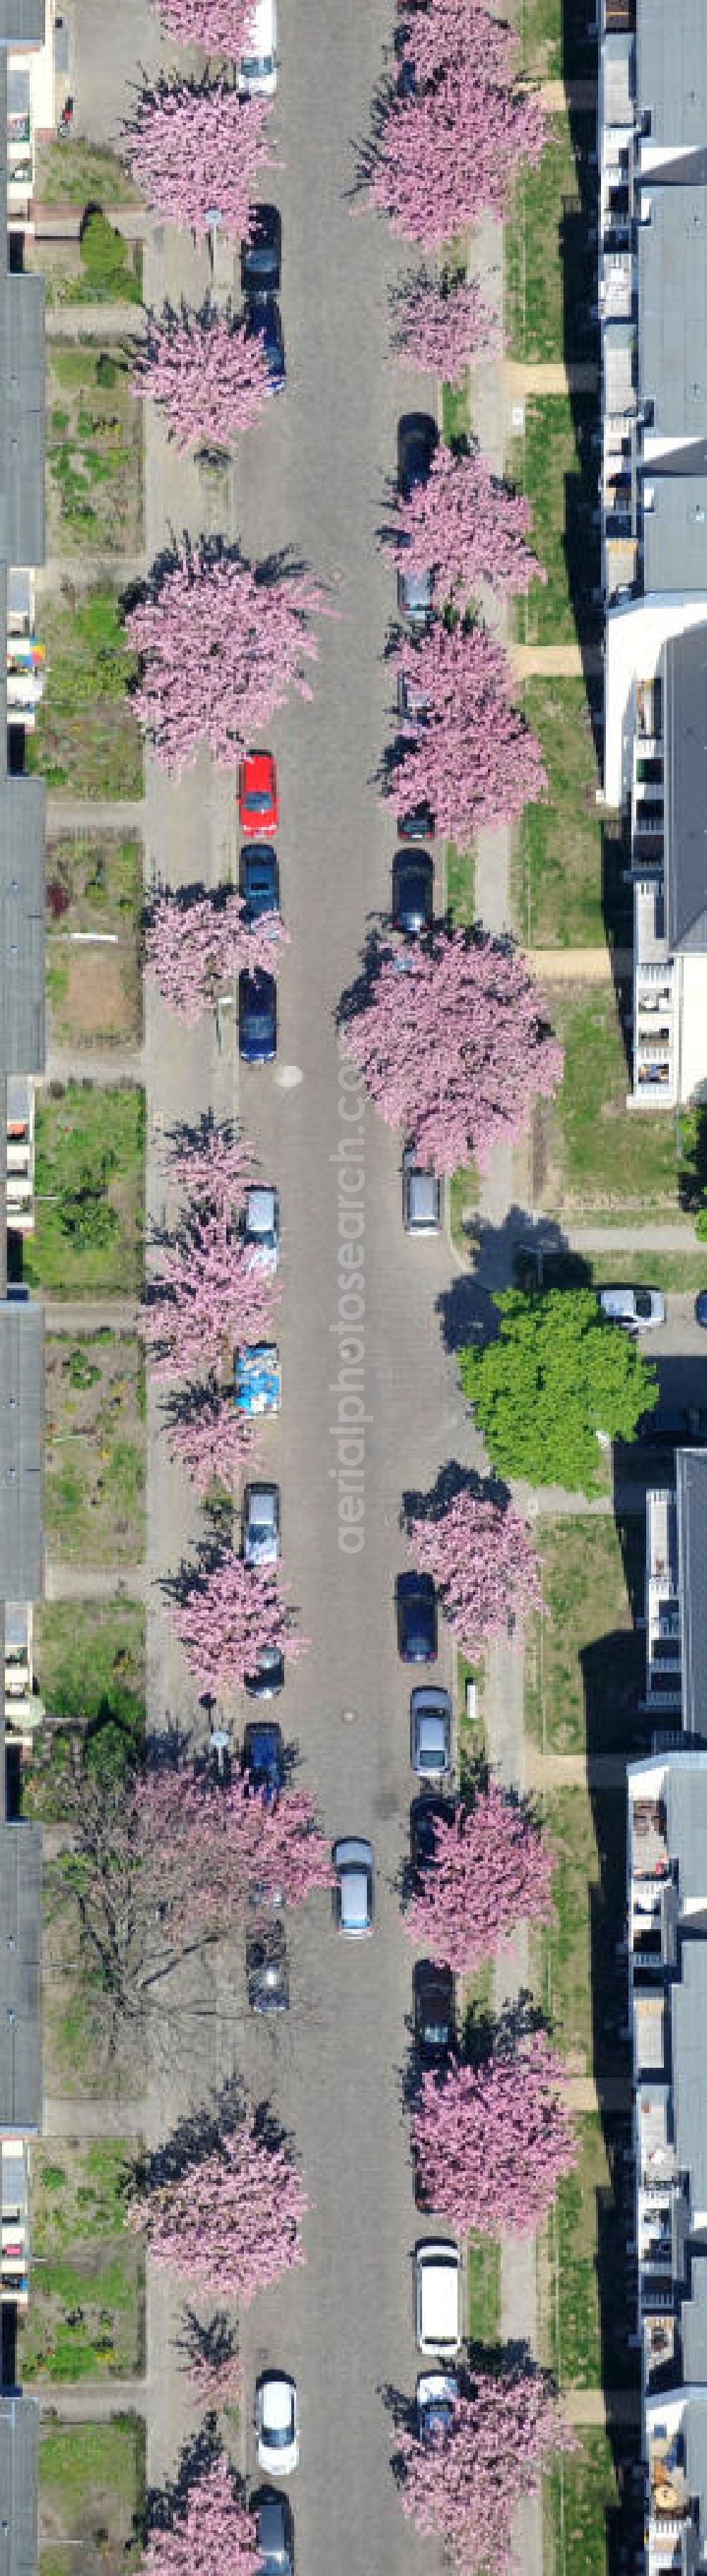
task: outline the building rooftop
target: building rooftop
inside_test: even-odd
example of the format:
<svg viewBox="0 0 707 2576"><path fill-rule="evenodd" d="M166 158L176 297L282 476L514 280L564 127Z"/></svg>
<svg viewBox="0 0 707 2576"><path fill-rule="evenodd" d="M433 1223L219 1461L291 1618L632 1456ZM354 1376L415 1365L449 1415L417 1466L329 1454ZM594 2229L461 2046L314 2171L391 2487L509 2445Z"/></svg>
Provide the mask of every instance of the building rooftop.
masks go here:
<svg viewBox="0 0 707 2576"><path fill-rule="evenodd" d="M35 1304L0 1303L0 1597L35 1600L43 1590L43 1425L44 1403L44 1334L42 1310Z"/></svg>
<svg viewBox="0 0 707 2576"><path fill-rule="evenodd" d="M676 1455L676 1495L678 1546L678 1587L680 1607L683 1727L688 1735L707 1738L707 1453L681 1448ZM703 1811L701 1873L704 1885L707 1881L707 1818ZM689 1835L689 1819L685 1815L684 1828Z"/></svg>
<svg viewBox="0 0 707 2576"><path fill-rule="evenodd" d="M0 2396L0 2497L2 2501L3 2545L3 2576L36 2576L37 2542L39 2410L35 2401L24 2396L5 2394Z"/></svg>
<svg viewBox="0 0 707 2576"><path fill-rule="evenodd" d="M704 285L707 250L707 192L701 187L649 183L650 218L638 226L639 312L639 377L641 398L653 404L654 424L659 433L673 439L684 436L703 437L707 418L707 302Z"/></svg>
<svg viewBox="0 0 707 2576"><path fill-rule="evenodd" d="M0 0L0 47L6 50L20 49L23 44L42 45L45 31L45 0Z"/></svg>
<svg viewBox="0 0 707 2576"><path fill-rule="evenodd" d="M41 1074L45 1061L45 806L43 781L13 777L0 781L0 1075Z"/></svg>
<svg viewBox="0 0 707 2576"><path fill-rule="evenodd" d="M0 2130L37 2131L41 2118L42 2076L40 1975L42 1827L28 1822L0 1823Z"/></svg>
<svg viewBox="0 0 707 2576"><path fill-rule="evenodd" d="M640 0L636 25L637 70L637 97L641 110L650 112L650 138L671 147L704 143L707 138L707 0L675 0L675 6L667 11L663 0Z"/></svg>

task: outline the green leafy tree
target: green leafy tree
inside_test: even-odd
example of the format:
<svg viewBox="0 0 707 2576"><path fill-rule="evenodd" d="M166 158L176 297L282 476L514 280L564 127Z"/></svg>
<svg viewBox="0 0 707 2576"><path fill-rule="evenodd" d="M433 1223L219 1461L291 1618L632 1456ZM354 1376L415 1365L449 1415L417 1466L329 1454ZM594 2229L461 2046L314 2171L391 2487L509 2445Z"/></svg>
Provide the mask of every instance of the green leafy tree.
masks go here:
<svg viewBox="0 0 707 2576"><path fill-rule="evenodd" d="M506 1478L523 1478L538 1486L554 1484L589 1494L598 1486L599 1434L630 1440L640 1414L655 1405L657 1389L654 1369L645 1361L627 1332L603 1317L594 1291L581 1289L529 1295L510 1290L493 1299L500 1318L499 1336L483 1348L469 1347L461 1352L461 1383L476 1412L495 1470Z"/></svg>

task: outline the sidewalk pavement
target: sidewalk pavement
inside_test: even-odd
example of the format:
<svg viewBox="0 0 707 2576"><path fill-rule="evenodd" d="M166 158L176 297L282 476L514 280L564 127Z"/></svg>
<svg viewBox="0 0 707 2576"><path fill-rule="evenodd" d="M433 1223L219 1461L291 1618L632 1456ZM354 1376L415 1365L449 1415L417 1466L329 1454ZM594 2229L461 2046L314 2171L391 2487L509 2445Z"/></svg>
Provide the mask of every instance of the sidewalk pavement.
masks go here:
<svg viewBox="0 0 707 2576"><path fill-rule="evenodd" d="M148 1588L148 1576L144 1565L115 1569L92 1569L49 1560L46 1567L46 1599L51 1600L105 1600L114 1601L117 1595L139 1600L145 1598Z"/></svg>

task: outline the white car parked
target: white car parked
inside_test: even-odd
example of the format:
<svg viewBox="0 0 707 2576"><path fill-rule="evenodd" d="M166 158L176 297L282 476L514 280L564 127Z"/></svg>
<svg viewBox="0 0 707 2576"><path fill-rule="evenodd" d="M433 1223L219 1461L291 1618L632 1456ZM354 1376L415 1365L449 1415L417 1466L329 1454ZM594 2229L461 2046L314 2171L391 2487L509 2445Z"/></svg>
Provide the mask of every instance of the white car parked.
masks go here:
<svg viewBox="0 0 707 2576"><path fill-rule="evenodd" d="M603 1287L597 1292L602 1313L609 1319L629 1330L643 1331L661 1326L665 1322L666 1312L665 1296L659 1290L649 1287L634 1287L621 1284Z"/></svg>
<svg viewBox="0 0 707 2576"><path fill-rule="evenodd" d="M273 2371L262 2374L256 2390L255 2419L258 2465L268 2473L283 2476L291 2474L297 2468L299 2457L299 2439L297 2393L295 2381L289 2375Z"/></svg>
<svg viewBox="0 0 707 2576"><path fill-rule="evenodd" d="M270 97L275 94L277 82L276 39L276 0L256 0L249 22L249 48L238 64L237 89L241 96L252 94Z"/></svg>
<svg viewBox="0 0 707 2576"><path fill-rule="evenodd" d="M451 2241L428 2239L418 2244L415 2253L415 2328L417 2347L421 2352L443 2356L456 2354L460 2350L461 2260L458 2248Z"/></svg>

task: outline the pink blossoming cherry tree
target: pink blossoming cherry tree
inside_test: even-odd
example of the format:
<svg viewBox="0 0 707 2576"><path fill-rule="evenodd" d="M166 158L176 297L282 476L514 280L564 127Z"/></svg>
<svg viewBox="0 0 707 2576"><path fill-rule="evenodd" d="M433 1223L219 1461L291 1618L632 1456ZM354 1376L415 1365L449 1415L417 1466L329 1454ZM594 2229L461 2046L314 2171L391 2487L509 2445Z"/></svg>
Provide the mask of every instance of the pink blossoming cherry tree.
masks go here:
<svg viewBox="0 0 707 2576"><path fill-rule="evenodd" d="M253 1268L247 1246L224 1208L203 1214L195 1212L177 1235L159 1246L152 1259L152 1276L142 1320L145 1338L154 1371L164 1377L189 1376L207 1367L219 1371L231 1361L234 1347L267 1337L278 1289L272 1272Z"/></svg>
<svg viewBox="0 0 707 2576"><path fill-rule="evenodd" d="M167 1413L167 1440L171 1458L181 1467L202 1498L216 1485L232 1493L236 1476L252 1456L254 1425L235 1408L232 1385L224 1388L212 1378L203 1383L192 1383L173 1397Z"/></svg>
<svg viewBox="0 0 707 2576"><path fill-rule="evenodd" d="M197 45L207 54L221 55L237 62L247 49L252 23L255 0L157 0L160 16L170 36L185 46Z"/></svg>
<svg viewBox="0 0 707 2576"><path fill-rule="evenodd" d="M404 753L388 782L400 811L423 800L431 805L438 831L465 845L481 827L517 821L526 802L543 798L548 785L540 745L512 703L512 673L503 648L482 624L466 625L459 621L451 631L438 619L418 644L403 639L395 655L396 664L415 692L424 692L428 702L428 719L405 744Z"/></svg>
<svg viewBox="0 0 707 2576"><path fill-rule="evenodd" d="M167 889L158 894L152 905L145 932L145 965L167 1005L192 1026L232 985L240 969L273 971L277 963L276 950L287 938L279 913L264 914L251 924L239 893L224 886L214 894L191 894L188 899Z"/></svg>
<svg viewBox="0 0 707 2576"><path fill-rule="evenodd" d="M515 2565L513 2542L516 2516L523 2500L538 2493L543 2469L552 2452L572 2453L578 2445L541 2373L510 2370L502 2373L474 2372L471 2390L456 2399L448 2433L436 2431L424 2442L406 2429L397 2439L397 2462L402 2470L401 2499L404 2512L420 2532L443 2544L460 2576L508 2576Z"/></svg>
<svg viewBox="0 0 707 2576"><path fill-rule="evenodd" d="M502 330L488 305L477 280L460 278L444 280L422 269L394 299L394 355L399 362L436 375L442 381L457 387L470 363L499 355L502 345Z"/></svg>
<svg viewBox="0 0 707 2576"><path fill-rule="evenodd" d="M369 156L370 201L388 215L395 229L429 250L441 245L488 214L503 219L513 178L522 160L537 167L547 136L540 98L520 93L515 84L519 42L508 26L473 0L434 0L434 6L414 10L408 29L406 51L416 84L411 93L395 92L384 116L379 137Z"/></svg>
<svg viewBox="0 0 707 2576"><path fill-rule="evenodd" d="M182 1769L150 1770L135 1785L128 1823L146 1892L165 1925L166 1942L221 1938L244 1913L256 1894L260 1903L270 1903L275 1896L292 1906L303 1904L315 1889L331 1886L330 1850L317 1826L311 1796L305 1790L285 1790L270 1804L240 1773L214 1788Z"/></svg>
<svg viewBox="0 0 707 2576"><path fill-rule="evenodd" d="M468 600L485 584L502 595L528 591L533 579L546 580L546 574L526 542L532 519L526 497L514 494L492 474L484 458L474 451L457 455L443 443L438 444L426 483L416 486L407 500L399 499L397 510L397 550L400 566L416 572L434 566L437 592L446 595L462 590Z"/></svg>
<svg viewBox="0 0 707 2576"><path fill-rule="evenodd" d="M410 1522L409 1538L417 1568L433 1577L444 1612L460 1645L473 1658L493 1639L506 1635L508 1622L543 1609L539 1561L522 1516L510 1504L503 1506L466 1490L455 1496L443 1511L433 1518L417 1517Z"/></svg>
<svg viewBox="0 0 707 2576"><path fill-rule="evenodd" d="M257 2576L262 2562L257 2542L257 2520L235 2496L231 2472L222 2454L190 2482L184 2505L167 2527L155 2526L140 2564L139 2576L213 2576L216 2569L220 2576Z"/></svg>
<svg viewBox="0 0 707 2576"><path fill-rule="evenodd" d="M578 2139L558 2088L564 2069L551 2052L545 2033L539 2031L516 2053L500 2050L480 2066L454 2066L441 2078L431 2072L423 2077L421 2105L413 2116L412 2131L418 2171L426 2205L447 2217L459 2234L531 2236L544 2221L555 2199L560 2180L571 2171L578 2154Z"/></svg>
<svg viewBox="0 0 707 2576"><path fill-rule="evenodd" d="M226 1551L213 1568L195 1578L173 1610L173 1624L183 1646L188 1667L201 1690L211 1689L216 1697L243 1684L246 1676L252 1674L264 1649L273 1647L291 1662L306 1649L306 1640L298 1633L278 1575L272 1567L250 1567L231 1551Z"/></svg>
<svg viewBox="0 0 707 2576"><path fill-rule="evenodd" d="M122 149L133 179L151 209L184 229L191 229L204 238L213 230L214 214L230 240L248 239L258 173L267 162L266 143L267 101L256 95L241 96L224 79L196 81L162 77L140 95L132 118L123 130Z"/></svg>
<svg viewBox="0 0 707 2576"><path fill-rule="evenodd" d="M126 632L142 663L134 704L161 764L176 778L192 765L204 740L218 764L233 768L246 744L258 735L294 688L303 699L312 698L306 667L317 659L317 645L310 616L324 606L321 590L303 574L265 578L231 551L187 545L156 587L126 614Z"/></svg>
<svg viewBox="0 0 707 2576"><path fill-rule="evenodd" d="M562 1073L562 1050L545 1030L541 996L525 961L505 945L459 930L414 944L393 940L380 960L369 997L345 1025L344 1042L386 1124L403 1130L422 1160L440 1174L451 1173L474 1157L482 1171L488 1171L498 1144L514 1140L527 1126L533 1095L551 1098Z"/></svg>
<svg viewBox="0 0 707 2576"><path fill-rule="evenodd" d="M440 1821L435 1825L435 1854L416 1893L404 1912L404 1929L412 1944L459 1974L470 1973L485 1960L494 1957L500 1944L512 1937L520 1921L541 1925L555 1919L550 1887L555 1854L527 1815L493 1782L469 1806L458 1808L450 1822Z"/></svg>
<svg viewBox="0 0 707 2576"><path fill-rule="evenodd" d="M298 2174L284 2145L270 2145L258 2131L255 2114L248 2111L233 2131L224 2134L217 2147L200 2160L190 2163L183 2174L132 2198L125 2210L129 2227L144 2236L153 2263L169 2267L201 2289L236 2297L247 2307L261 2289L304 2260L300 2231L308 2204Z"/></svg>
<svg viewBox="0 0 707 2576"><path fill-rule="evenodd" d="M181 452L206 442L227 447L235 433L249 429L257 419L271 387L261 336L246 336L245 319L211 306L200 312L176 314L168 309L161 318L150 317L146 344L137 357L132 390L160 405L176 447Z"/></svg>

